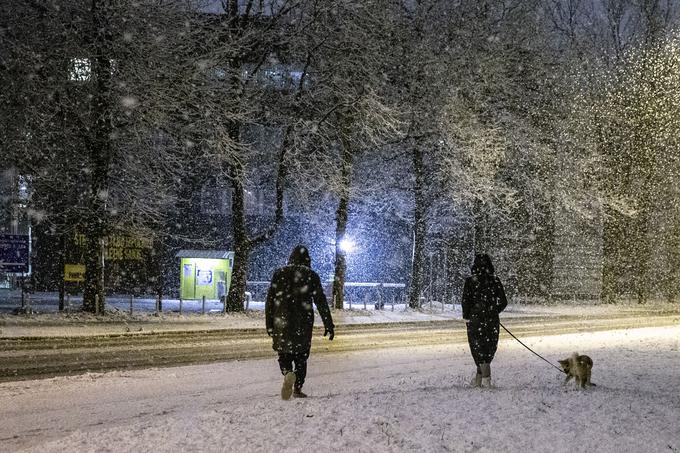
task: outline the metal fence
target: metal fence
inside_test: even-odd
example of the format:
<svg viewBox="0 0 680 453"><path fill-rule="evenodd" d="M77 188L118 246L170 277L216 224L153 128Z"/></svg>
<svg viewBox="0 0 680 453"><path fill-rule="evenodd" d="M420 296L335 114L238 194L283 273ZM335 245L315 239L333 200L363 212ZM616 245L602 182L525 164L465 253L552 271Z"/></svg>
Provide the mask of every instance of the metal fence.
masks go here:
<svg viewBox="0 0 680 453"><path fill-rule="evenodd" d="M160 299L156 296L146 295L112 294L106 296L105 303L106 310L112 310L133 314L137 312L173 312L182 314L187 313L213 313L226 311L225 300L208 299L186 300L175 298L164 298ZM401 309L408 304L406 286L402 283L382 282L345 282L345 310L390 310ZM46 313L59 311L59 294L54 292L23 293L19 291L0 289L0 313ZM264 310L264 303L269 286L268 281L248 281L244 308L248 310ZM440 301L430 297L422 296L421 307L436 310L454 309L453 300ZM82 295L65 295L64 312L79 311L82 306ZM332 282L326 282L324 289L331 305Z"/></svg>

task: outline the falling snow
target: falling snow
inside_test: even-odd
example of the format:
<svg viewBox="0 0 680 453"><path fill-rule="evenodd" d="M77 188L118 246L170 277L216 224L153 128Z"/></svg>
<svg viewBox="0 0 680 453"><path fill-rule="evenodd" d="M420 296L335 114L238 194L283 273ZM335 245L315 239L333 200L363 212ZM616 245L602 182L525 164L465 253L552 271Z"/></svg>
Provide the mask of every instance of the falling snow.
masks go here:
<svg viewBox="0 0 680 453"><path fill-rule="evenodd" d="M394 338L427 325L416 321L459 322L462 293L475 256L489 254L510 307L561 308L565 317L601 310L650 321L648 309L662 303L674 314L680 293L680 3L667 0L612 0L460 1L422 0L248 1L0 1L0 314L0 342L16 337L115 334L241 327L252 334L295 324L286 311L294 298L311 325L315 306L326 329L355 316L381 321ZM540 338L546 350L565 358L575 343L594 356L596 389L584 393L560 386L557 376L502 340L495 365L498 388L478 392L467 387L469 360L464 347L444 342L438 347L382 348L312 357L309 401L277 401L277 372L270 361L251 360L182 368L140 370L0 384L0 450L58 451L69 450L189 450L300 451L297 441L321 451L678 451L674 428L680 408L673 385L679 374L677 327ZM287 265L290 250L302 243L312 262L298 263L286 282L271 283ZM102 345L102 357L114 354Z"/></svg>

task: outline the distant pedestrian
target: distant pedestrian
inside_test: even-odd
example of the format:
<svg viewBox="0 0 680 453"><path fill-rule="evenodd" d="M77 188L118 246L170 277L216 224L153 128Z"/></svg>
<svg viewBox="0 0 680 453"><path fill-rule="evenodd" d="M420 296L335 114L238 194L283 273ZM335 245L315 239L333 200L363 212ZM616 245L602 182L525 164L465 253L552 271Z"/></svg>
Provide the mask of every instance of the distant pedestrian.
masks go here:
<svg viewBox="0 0 680 453"><path fill-rule="evenodd" d="M314 316L313 303L317 308L325 328L324 336L328 335L330 341L334 339L334 325L324 292L318 274L311 269L311 261L307 247L300 245L293 250L287 266L277 269L274 273L268 293L265 308L267 334L272 337L274 350L278 352L278 360L281 372L284 376L281 392L281 399L288 400L292 396L302 398L308 396L301 391L305 381L308 359L310 354Z"/></svg>
<svg viewBox="0 0 680 453"><path fill-rule="evenodd" d="M496 352L498 343L500 322L499 315L507 306L507 301L502 282L495 276L491 258L486 254L477 254L471 269L471 276L466 279L463 290L462 303L463 318L466 322L468 341L476 367L476 374L471 384L476 387L491 387L491 372L490 365Z"/></svg>

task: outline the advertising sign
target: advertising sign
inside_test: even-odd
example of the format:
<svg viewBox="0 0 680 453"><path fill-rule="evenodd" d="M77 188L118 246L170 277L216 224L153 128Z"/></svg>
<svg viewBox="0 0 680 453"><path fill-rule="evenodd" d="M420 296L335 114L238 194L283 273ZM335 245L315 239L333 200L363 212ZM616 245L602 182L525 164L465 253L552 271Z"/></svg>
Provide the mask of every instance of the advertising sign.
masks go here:
<svg viewBox="0 0 680 453"><path fill-rule="evenodd" d="M71 282L83 282L85 279L85 266L80 264L65 264L64 273L64 280Z"/></svg>
<svg viewBox="0 0 680 453"><path fill-rule="evenodd" d="M212 269L198 269L196 273L196 285L206 286L213 284L213 273Z"/></svg>
<svg viewBox="0 0 680 453"><path fill-rule="evenodd" d="M29 273L29 268L30 240L28 235L0 235L0 272L11 273Z"/></svg>

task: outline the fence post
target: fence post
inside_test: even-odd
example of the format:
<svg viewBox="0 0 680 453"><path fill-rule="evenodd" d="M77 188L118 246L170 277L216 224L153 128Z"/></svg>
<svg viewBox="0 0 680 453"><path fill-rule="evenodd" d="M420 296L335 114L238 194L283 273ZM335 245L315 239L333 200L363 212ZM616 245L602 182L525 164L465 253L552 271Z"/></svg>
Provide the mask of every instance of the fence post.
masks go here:
<svg viewBox="0 0 680 453"><path fill-rule="evenodd" d="M352 309L352 302L351 298L348 298L349 308L350 312Z"/></svg>
<svg viewBox="0 0 680 453"><path fill-rule="evenodd" d="M66 294L66 309L69 314L71 310L70 295L68 294Z"/></svg>
<svg viewBox="0 0 680 453"><path fill-rule="evenodd" d="M443 303L443 307L442 311L445 312L445 303L448 299L449 285L449 280L448 257L449 251L445 249L443 257L443 295L442 299Z"/></svg>
<svg viewBox="0 0 680 453"><path fill-rule="evenodd" d="M396 295L397 294L393 294L391 298L391 311L393 312L394 310Z"/></svg>
<svg viewBox="0 0 680 453"><path fill-rule="evenodd" d="M365 294L363 300L363 307L365 311L367 308L367 300L368 296L369 295Z"/></svg>
<svg viewBox="0 0 680 453"><path fill-rule="evenodd" d="M181 297L179 299L179 314L182 315L182 305L183 301Z"/></svg>
<svg viewBox="0 0 680 453"><path fill-rule="evenodd" d="M205 314L205 306L206 298L204 294L202 297L202 309L201 313L204 314Z"/></svg>
<svg viewBox="0 0 680 453"><path fill-rule="evenodd" d="M99 313L99 301L98 294L95 294L94 298L95 308L95 314L98 315Z"/></svg>
<svg viewBox="0 0 680 453"><path fill-rule="evenodd" d="M130 295L129 302L129 314L132 315L133 315L133 303L134 295Z"/></svg>
<svg viewBox="0 0 680 453"><path fill-rule="evenodd" d="M226 296L222 296L220 299L222 300L223 305L223 309L222 311L223 315L226 315L227 307L227 303L226 305L227 300Z"/></svg>

